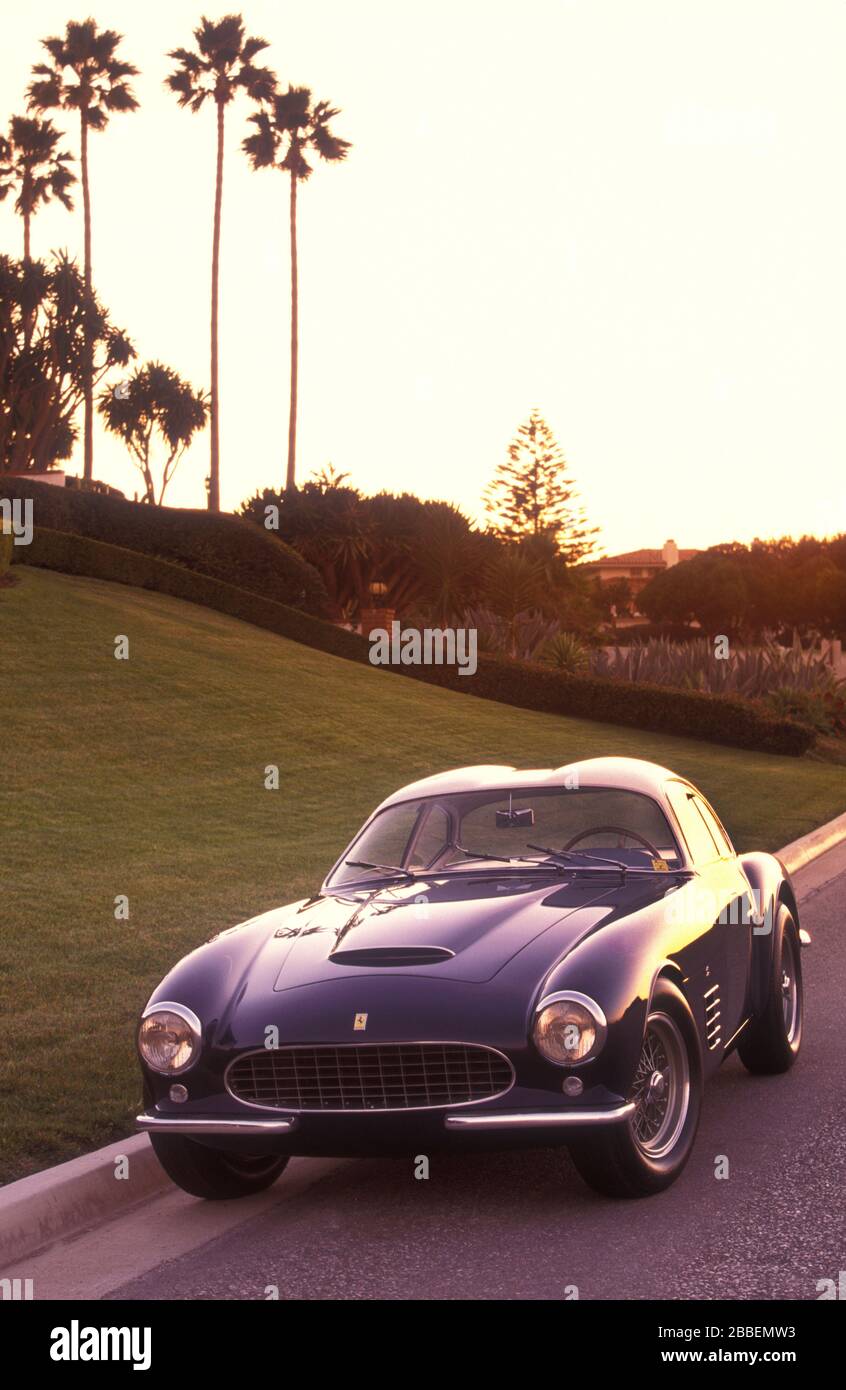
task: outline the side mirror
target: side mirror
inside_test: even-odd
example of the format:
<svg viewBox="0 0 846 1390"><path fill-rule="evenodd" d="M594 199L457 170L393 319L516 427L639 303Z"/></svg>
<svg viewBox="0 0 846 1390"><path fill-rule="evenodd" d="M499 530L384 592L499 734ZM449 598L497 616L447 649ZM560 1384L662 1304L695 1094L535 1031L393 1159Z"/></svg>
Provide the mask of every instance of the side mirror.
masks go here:
<svg viewBox="0 0 846 1390"><path fill-rule="evenodd" d="M507 829L517 827L533 827L535 823L534 809L529 808L518 810L496 810L496 828Z"/></svg>

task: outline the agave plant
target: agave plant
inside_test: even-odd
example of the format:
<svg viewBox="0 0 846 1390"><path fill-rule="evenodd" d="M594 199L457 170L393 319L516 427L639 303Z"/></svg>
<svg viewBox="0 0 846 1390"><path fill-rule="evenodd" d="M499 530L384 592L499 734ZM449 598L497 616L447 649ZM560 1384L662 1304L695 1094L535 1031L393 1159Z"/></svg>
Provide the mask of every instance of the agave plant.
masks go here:
<svg viewBox="0 0 846 1390"><path fill-rule="evenodd" d="M478 607L465 610L459 625L476 630L479 650L492 654L513 657L526 661L536 659L538 654L558 632L558 622L547 618L537 610L526 610L509 617L503 617L486 608Z"/></svg>
<svg viewBox="0 0 846 1390"><path fill-rule="evenodd" d="M568 675L583 673L588 669L590 658L589 651L581 641L572 633L562 631L555 634L540 650L537 658L540 662Z"/></svg>
<svg viewBox="0 0 846 1390"><path fill-rule="evenodd" d="M677 643L661 638L627 649L602 649L592 654L591 666L594 673L615 679L649 683L759 699L779 690L804 691L821 697L828 692L834 695L845 682L839 681L820 652L814 649L805 652L797 640L789 650L771 644L730 651L725 658L719 658L712 643L706 638L687 643Z"/></svg>

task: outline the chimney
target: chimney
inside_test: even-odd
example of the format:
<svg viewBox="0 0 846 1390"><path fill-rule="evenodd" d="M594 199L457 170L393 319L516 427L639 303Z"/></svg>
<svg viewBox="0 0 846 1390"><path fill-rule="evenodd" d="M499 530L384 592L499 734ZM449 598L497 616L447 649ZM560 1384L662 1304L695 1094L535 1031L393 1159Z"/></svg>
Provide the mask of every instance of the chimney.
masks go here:
<svg viewBox="0 0 846 1390"><path fill-rule="evenodd" d="M672 538L665 541L662 552L662 556L666 569L675 566L679 561L679 554L676 542Z"/></svg>

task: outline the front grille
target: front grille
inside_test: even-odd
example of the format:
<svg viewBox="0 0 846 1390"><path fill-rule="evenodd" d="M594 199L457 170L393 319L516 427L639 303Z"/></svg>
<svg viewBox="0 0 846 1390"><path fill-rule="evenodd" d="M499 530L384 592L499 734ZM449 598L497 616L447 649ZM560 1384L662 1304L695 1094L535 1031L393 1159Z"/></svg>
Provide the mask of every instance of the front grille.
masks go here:
<svg viewBox="0 0 846 1390"><path fill-rule="evenodd" d="M502 1094L512 1086L515 1074L507 1058L490 1047L455 1043L411 1043L403 1044L354 1044L343 1046L289 1047L251 1052L236 1059L227 1070L226 1087L236 1099L267 1108L302 1111L379 1111L436 1108L479 1102Z"/></svg>

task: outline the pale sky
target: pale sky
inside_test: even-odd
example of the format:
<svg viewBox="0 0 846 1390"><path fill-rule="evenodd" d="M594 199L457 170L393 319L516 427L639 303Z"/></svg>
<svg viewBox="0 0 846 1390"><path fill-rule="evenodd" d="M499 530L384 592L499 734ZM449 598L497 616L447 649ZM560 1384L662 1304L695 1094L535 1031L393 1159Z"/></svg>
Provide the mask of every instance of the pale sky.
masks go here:
<svg viewBox="0 0 846 1390"><path fill-rule="evenodd" d="M331 0L298 7L267 0L247 0L247 31L271 40L266 59L284 83L304 84L343 109L335 130L355 144L346 165L318 168L300 197L301 345L299 479L330 461L367 492L382 488L450 499L478 516L480 495L521 420L537 405L555 430L606 552L676 540L683 547L772 534L846 530L846 192L846 5L843 0ZM43 57L37 41L88 15L126 35L121 53L143 71L134 84L142 108L91 137L94 279L116 323L128 329L142 359L159 358L207 388L214 110L191 116L163 86L169 48L190 43L203 0L101 0L76 8L67 0L39 0L6 11L0 65L3 117L22 110L30 65ZM252 174L240 149L249 108L243 100L228 109L221 284L221 497L226 508L284 477L288 398L287 180L274 171ZM74 215L52 206L33 222L34 255L61 246L82 257L81 195ZM205 505L208 432L184 459L167 499L175 505ZM94 473L133 495L137 477L124 451L97 429ZM21 255L22 228L9 203L0 206L0 248ZM76 152L79 131L67 120L68 146Z"/></svg>

